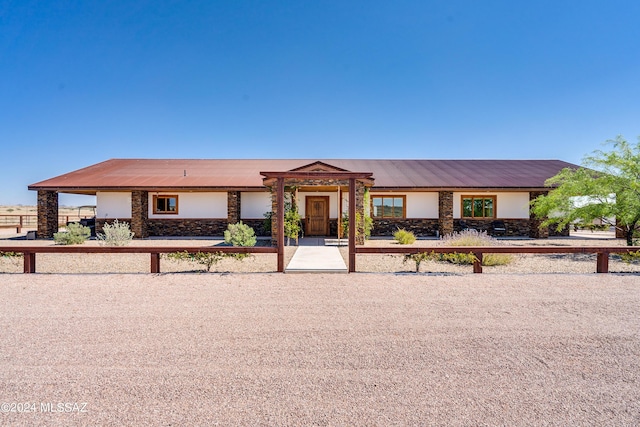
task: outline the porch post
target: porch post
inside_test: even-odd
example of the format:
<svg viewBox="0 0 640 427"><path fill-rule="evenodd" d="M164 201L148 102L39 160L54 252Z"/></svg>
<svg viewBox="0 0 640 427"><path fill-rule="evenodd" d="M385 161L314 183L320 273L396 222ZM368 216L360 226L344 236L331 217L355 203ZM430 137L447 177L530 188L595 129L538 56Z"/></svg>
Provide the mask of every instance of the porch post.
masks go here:
<svg viewBox="0 0 640 427"><path fill-rule="evenodd" d="M54 233L58 232L58 194L56 191L38 190L37 199L37 238L53 238Z"/></svg>
<svg viewBox="0 0 640 427"><path fill-rule="evenodd" d="M131 194L132 209L131 222L131 230L134 234L134 238L144 238L148 237L147 229L148 215L148 192L135 190Z"/></svg>
<svg viewBox="0 0 640 427"><path fill-rule="evenodd" d="M540 239L549 237L549 227L539 227L542 221L536 217L532 211L530 211L530 226L529 237L534 238L540 238ZM540 191L531 191L530 194L530 201L534 200L539 196L548 194L548 192Z"/></svg>
<svg viewBox="0 0 640 427"><path fill-rule="evenodd" d="M238 191L228 191L227 209L228 211L228 224L234 224L240 222L241 218L241 193Z"/></svg>
<svg viewBox="0 0 640 427"><path fill-rule="evenodd" d="M449 191L439 191L439 231L441 236L453 233L454 229L453 210L453 192Z"/></svg>
<svg viewBox="0 0 640 427"><path fill-rule="evenodd" d="M276 210L275 215L277 223L277 272L284 272L284 206L285 202L284 197L284 178L280 177L277 179Z"/></svg>
<svg viewBox="0 0 640 427"><path fill-rule="evenodd" d="M349 261L348 272L356 272L356 252L355 254L356 239L356 182L355 178L350 178L349 181L349 231L348 235L349 247Z"/></svg>

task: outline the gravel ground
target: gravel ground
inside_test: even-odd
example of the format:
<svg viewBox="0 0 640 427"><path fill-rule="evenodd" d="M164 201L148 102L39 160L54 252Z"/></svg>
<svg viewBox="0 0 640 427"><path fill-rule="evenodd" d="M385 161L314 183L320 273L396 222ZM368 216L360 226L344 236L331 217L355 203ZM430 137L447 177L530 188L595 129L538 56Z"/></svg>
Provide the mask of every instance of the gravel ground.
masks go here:
<svg viewBox="0 0 640 427"><path fill-rule="evenodd" d="M611 426L640 425L640 276L626 274L433 275L356 273L348 275L218 274L5 274L0 277L0 408L31 411L0 413L1 426L148 425L490 425Z"/></svg>

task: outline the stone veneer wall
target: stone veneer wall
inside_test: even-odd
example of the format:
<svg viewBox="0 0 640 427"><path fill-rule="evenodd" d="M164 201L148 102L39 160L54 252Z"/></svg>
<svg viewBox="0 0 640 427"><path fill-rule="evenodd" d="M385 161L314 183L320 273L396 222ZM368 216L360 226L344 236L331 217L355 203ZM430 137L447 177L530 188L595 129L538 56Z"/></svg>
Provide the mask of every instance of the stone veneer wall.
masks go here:
<svg viewBox="0 0 640 427"><path fill-rule="evenodd" d="M440 235L450 234L454 231L453 208L453 192L449 191L439 191L439 229Z"/></svg>
<svg viewBox="0 0 640 427"><path fill-rule="evenodd" d="M53 238L54 233L58 232L58 194L56 191L38 190L37 195L37 238Z"/></svg>
<svg viewBox="0 0 640 427"><path fill-rule="evenodd" d="M413 232L416 237L435 236L437 231L439 231L439 219L386 219L373 219L373 228L371 234L373 236L392 236L399 229L404 229Z"/></svg>
<svg viewBox="0 0 640 427"><path fill-rule="evenodd" d="M228 221L229 224L234 224L239 222L241 218L241 193L237 191L227 191L228 198L227 199Z"/></svg>
<svg viewBox="0 0 640 427"><path fill-rule="evenodd" d="M550 230L549 227L540 227L542 220L537 218L533 213L530 213L530 231L529 236L533 238L548 238L550 234ZM530 201L534 200L539 196L548 194L548 191L530 191Z"/></svg>
<svg viewBox="0 0 640 427"><path fill-rule="evenodd" d="M131 194L132 210L132 215L130 228L133 233L135 238L144 238L148 237L148 232L147 228L149 207L148 204L148 191L133 190Z"/></svg>
<svg viewBox="0 0 640 427"><path fill-rule="evenodd" d="M188 218L186 219L151 219L147 221L146 228L148 232L148 236L222 236L228 225L227 219L211 219L207 218L199 219Z"/></svg>

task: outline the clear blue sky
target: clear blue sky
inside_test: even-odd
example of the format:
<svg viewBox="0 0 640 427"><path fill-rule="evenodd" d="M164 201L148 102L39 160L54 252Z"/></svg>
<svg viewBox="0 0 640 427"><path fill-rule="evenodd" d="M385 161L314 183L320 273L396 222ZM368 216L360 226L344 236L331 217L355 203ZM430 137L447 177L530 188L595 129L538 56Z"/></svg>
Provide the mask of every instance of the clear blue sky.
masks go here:
<svg viewBox="0 0 640 427"><path fill-rule="evenodd" d="M0 144L2 156L0 204L35 204L35 193L26 189L29 184L114 157L187 158L467 158L561 159L579 164L584 156L620 134L635 142L640 130L640 1L548 0L526 1L431 0L231 1L62 1L0 0Z"/></svg>

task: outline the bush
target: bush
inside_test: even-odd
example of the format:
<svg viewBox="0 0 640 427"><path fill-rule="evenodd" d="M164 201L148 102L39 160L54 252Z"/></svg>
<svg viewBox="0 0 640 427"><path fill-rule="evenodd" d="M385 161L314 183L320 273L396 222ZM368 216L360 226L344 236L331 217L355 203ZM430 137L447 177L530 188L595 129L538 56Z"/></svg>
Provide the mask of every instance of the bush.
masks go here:
<svg viewBox="0 0 640 427"><path fill-rule="evenodd" d="M628 264L634 264L640 262L640 250L638 251L632 251L625 253L620 253L619 255L622 261Z"/></svg>
<svg viewBox="0 0 640 427"><path fill-rule="evenodd" d="M479 231L471 229L467 229L460 232L456 232L443 236L441 243L444 246L499 246L500 242L483 231ZM439 260L449 262L456 264L473 264L476 258L473 254L465 253L448 253L446 254L439 254ZM513 256L509 254L484 254L482 265L487 266L507 265L513 261Z"/></svg>
<svg viewBox="0 0 640 427"><path fill-rule="evenodd" d="M218 252L204 252L190 253L186 251L180 252L174 252L166 254L166 258L176 261L188 261L197 263L205 266L206 271L210 272L212 266L217 263L225 257L225 254Z"/></svg>
<svg viewBox="0 0 640 427"><path fill-rule="evenodd" d="M243 224L241 220L239 223L233 224L229 224L227 229L224 233L224 238L226 243L235 246L251 247L256 245L257 241L254 230L249 225Z"/></svg>
<svg viewBox="0 0 640 427"><path fill-rule="evenodd" d="M130 225L126 222L120 223L117 219L111 224L106 223L103 227L103 233L98 233L97 238L101 245L112 246L124 246L130 243L134 235L134 233L130 231Z"/></svg>
<svg viewBox="0 0 640 427"><path fill-rule="evenodd" d="M398 229L394 234L394 239L400 244L411 244L415 242L416 238L414 234L410 231L408 231L404 229Z"/></svg>
<svg viewBox="0 0 640 427"><path fill-rule="evenodd" d="M54 238L55 244L62 245L66 245L81 244L85 242L91 235L91 231L89 227L84 226L79 223L71 223L66 226L66 231L54 233Z"/></svg>
<svg viewBox="0 0 640 427"><path fill-rule="evenodd" d="M362 215L358 212L356 214L356 228L364 227L364 236L365 240L370 239L373 226L373 220L370 216L366 215L364 217L364 224ZM344 212L341 223L342 229L342 236L348 238L349 234L349 220L348 213Z"/></svg>
<svg viewBox="0 0 640 427"><path fill-rule="evenodd" d="M225 242L234 246L247 247L251 247L256 245L257 241L253 228L241 222L234 224L229 224L227 229L224 233ZM251 255L249 254L228 254L228 255L240 260L241 260Z"/></svg>
<svg viewBox="0 0 640 427"><path fill-rule="evenodd" d="M5 252L0 251L0 258L8 260L10 262L16 266L20 264L21 260L23 257L23 253L19 252L13 252L9 251Z"/></svg>

